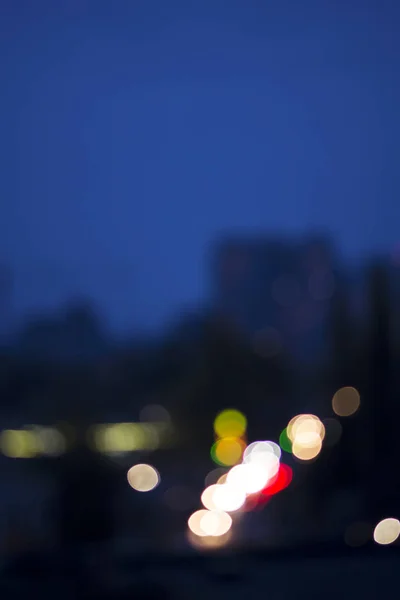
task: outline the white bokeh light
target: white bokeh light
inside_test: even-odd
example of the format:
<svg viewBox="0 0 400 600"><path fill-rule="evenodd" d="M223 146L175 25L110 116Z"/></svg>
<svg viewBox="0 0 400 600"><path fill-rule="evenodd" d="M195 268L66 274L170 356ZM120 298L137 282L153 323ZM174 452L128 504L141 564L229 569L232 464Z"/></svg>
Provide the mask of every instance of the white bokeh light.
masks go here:
<svg viewBox="0 0 400 600"><path fill-rule="evenodd" d="M257 454L265 455L268 454L272 454L276 456L279 460L281 457L281 449L279 445L274 442L270 441L257 441L250 444L246 449L243 456L243 462L251 462L253 456L254 459Z"/></svg>
<svg viewBox="0 0 400 600"><path fill-rule="evenodd" d="M213 511L202 509L192 514L188 521L189 530L198 537L205 537L209 536L214 537L224 536L230 529L232 524L232 519L226 512L213 510Z"/></svg>
<svg viewBox="0 0 400 600"><path fill-rule="evenodd" d="M270 478L270 473L265 467L257 464L241 464L232 468L227 477L227 484L237 488L248 495L259 492L266 486Z"/></svg>
<svg viewBox="0 0 400 600"><path fill-rule="evenodd" d="M224 535L228 532L231 527L232 523L232 519L226 512L220 511L207 511L202 517L200 521L200 528L206 535L215 537Z"/></svg>
<svg viewBox="0 0 400 600"><path fill-rule="evenodd" d="M159 483L160 479L159 474L155 468L150 465L146 464L137 464L130 468L127 474L128 484L135 490L141 492L147 492L152 490L156 488Z"/></svg>
<svg viewBox="0 0 400 600"><path fill-rule="evenodd" d="M394 542L399 538L400 534L400 523L398 519L392 518L386 518L378 523L375 528L373 534L374 540L377 544L384 545L388 545Z"/></svg>
<svg viewBox="0 0 400 600"><path fill-rule="evenodd" d="M233 512L239 510L244 504L246 500L246 493L236 486L225 483L217 486L213 494L213 502L216 508L219 510L227 512Z"/></svg>
<svg viewBox="0 0 400 600"><path fill-rule="evenodd" d="M216 504L214 498L215 493L218 487L219 487L217 483L212 485L208 486L203 492L201 496L201 501L204 507L209 510L214 510L218 508L219 508Z"/></svg>

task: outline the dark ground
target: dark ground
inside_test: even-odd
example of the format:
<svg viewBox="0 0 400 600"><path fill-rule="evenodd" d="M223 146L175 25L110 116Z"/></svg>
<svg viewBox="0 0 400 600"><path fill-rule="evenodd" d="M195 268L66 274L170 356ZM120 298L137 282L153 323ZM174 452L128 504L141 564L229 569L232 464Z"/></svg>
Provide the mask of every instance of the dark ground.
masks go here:
<svg viewBox="0 0 400 600"><path fill-rule="evenodd" d="M396 547L388 548L371 546L360 550L329 547L291 549L280 553L236 553L165 557L126 557L114 558L108 565L104 562L91 565L92 583L78 567L77 556L70 558L66 556L27 557L7 566L1 579L1 598L8 599L27 597L69 599L79 599L138 598L142 599L177 598L232 600L246 596L254 598L311 600L317 598L328 600L350 598L374 599L380 597L397 597L400 549Z"/></svg>

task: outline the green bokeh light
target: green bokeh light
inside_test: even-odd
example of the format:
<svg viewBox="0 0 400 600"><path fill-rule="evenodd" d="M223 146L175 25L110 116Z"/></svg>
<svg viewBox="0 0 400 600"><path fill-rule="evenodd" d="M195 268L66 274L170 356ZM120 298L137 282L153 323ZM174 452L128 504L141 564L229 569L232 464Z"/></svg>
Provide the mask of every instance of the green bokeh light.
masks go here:
<svg viewBox="0 0 400 600"><path fill-rule="evenodd" d="M279 439L279 444L282 449L283 450L288 453L292 453L292 443L287 434L287 428L285 428L281 433Z"/></svg>

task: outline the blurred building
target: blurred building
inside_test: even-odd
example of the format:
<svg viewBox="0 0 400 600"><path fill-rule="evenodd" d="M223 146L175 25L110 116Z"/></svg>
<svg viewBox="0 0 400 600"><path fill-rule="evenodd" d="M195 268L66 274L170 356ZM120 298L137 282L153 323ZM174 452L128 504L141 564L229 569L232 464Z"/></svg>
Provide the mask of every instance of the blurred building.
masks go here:
<svg viewBox="0 0 400 600"><path fill-rule="evenodd" d="M308 355L312 357L320 350L331 299L340 279L338 260L331 244L325 239L292 240L286 239L252 238L234 238L225 240L217 246L212 256L211 273L211 288L212 303L215 309L244 332L258 340L263 333L274 336L276 343L285 345L288 350L304 357Z"/></svg>
<svg viewBox="0 0 400 600"><path fill-rule="evenodd" d="M93 310L91 304L83 301L69 305L65 311L55 315L39 315L30 319L25 325L17 339L16 348L19 354L28 357L66 361L81 361L98 359L110 351L109 341L103 330L101 321Z"/></svg>
<svg viewBox="0 0 400 600"><path fill-rule="evenodd" d="M13 275L10 269L5 264L0 264L0 346L5 345L9 340L13 324L13 298L14 284Z"/></svg>

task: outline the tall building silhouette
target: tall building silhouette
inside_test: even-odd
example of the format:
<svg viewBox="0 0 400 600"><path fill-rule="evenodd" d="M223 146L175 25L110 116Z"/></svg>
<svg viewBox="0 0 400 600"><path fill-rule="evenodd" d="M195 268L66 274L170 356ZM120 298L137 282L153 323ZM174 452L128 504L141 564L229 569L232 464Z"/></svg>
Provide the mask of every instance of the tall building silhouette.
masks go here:
<svg viewBox="0 0 400 600"><path fill-rule="evenodd" d="M13 275L11 269L4 264L0 264L0 345L7 342L12 330L13 324L13 309L12 311L13 303Z"/></svg>
<svg viewBox="0 0 400 600"><path fill-rule="evenodd" d="M303 355L314 352L321 344L329 308L329 303L338 284L338 273L335 254L330 242L320 238L293 241L283 239L277 240L266 238L234 238L226 240L217 247L212 257L211 272L212 302L215 310L237 326L241 330L252 337L266 328L273 328L292 351Z"/></svg>

